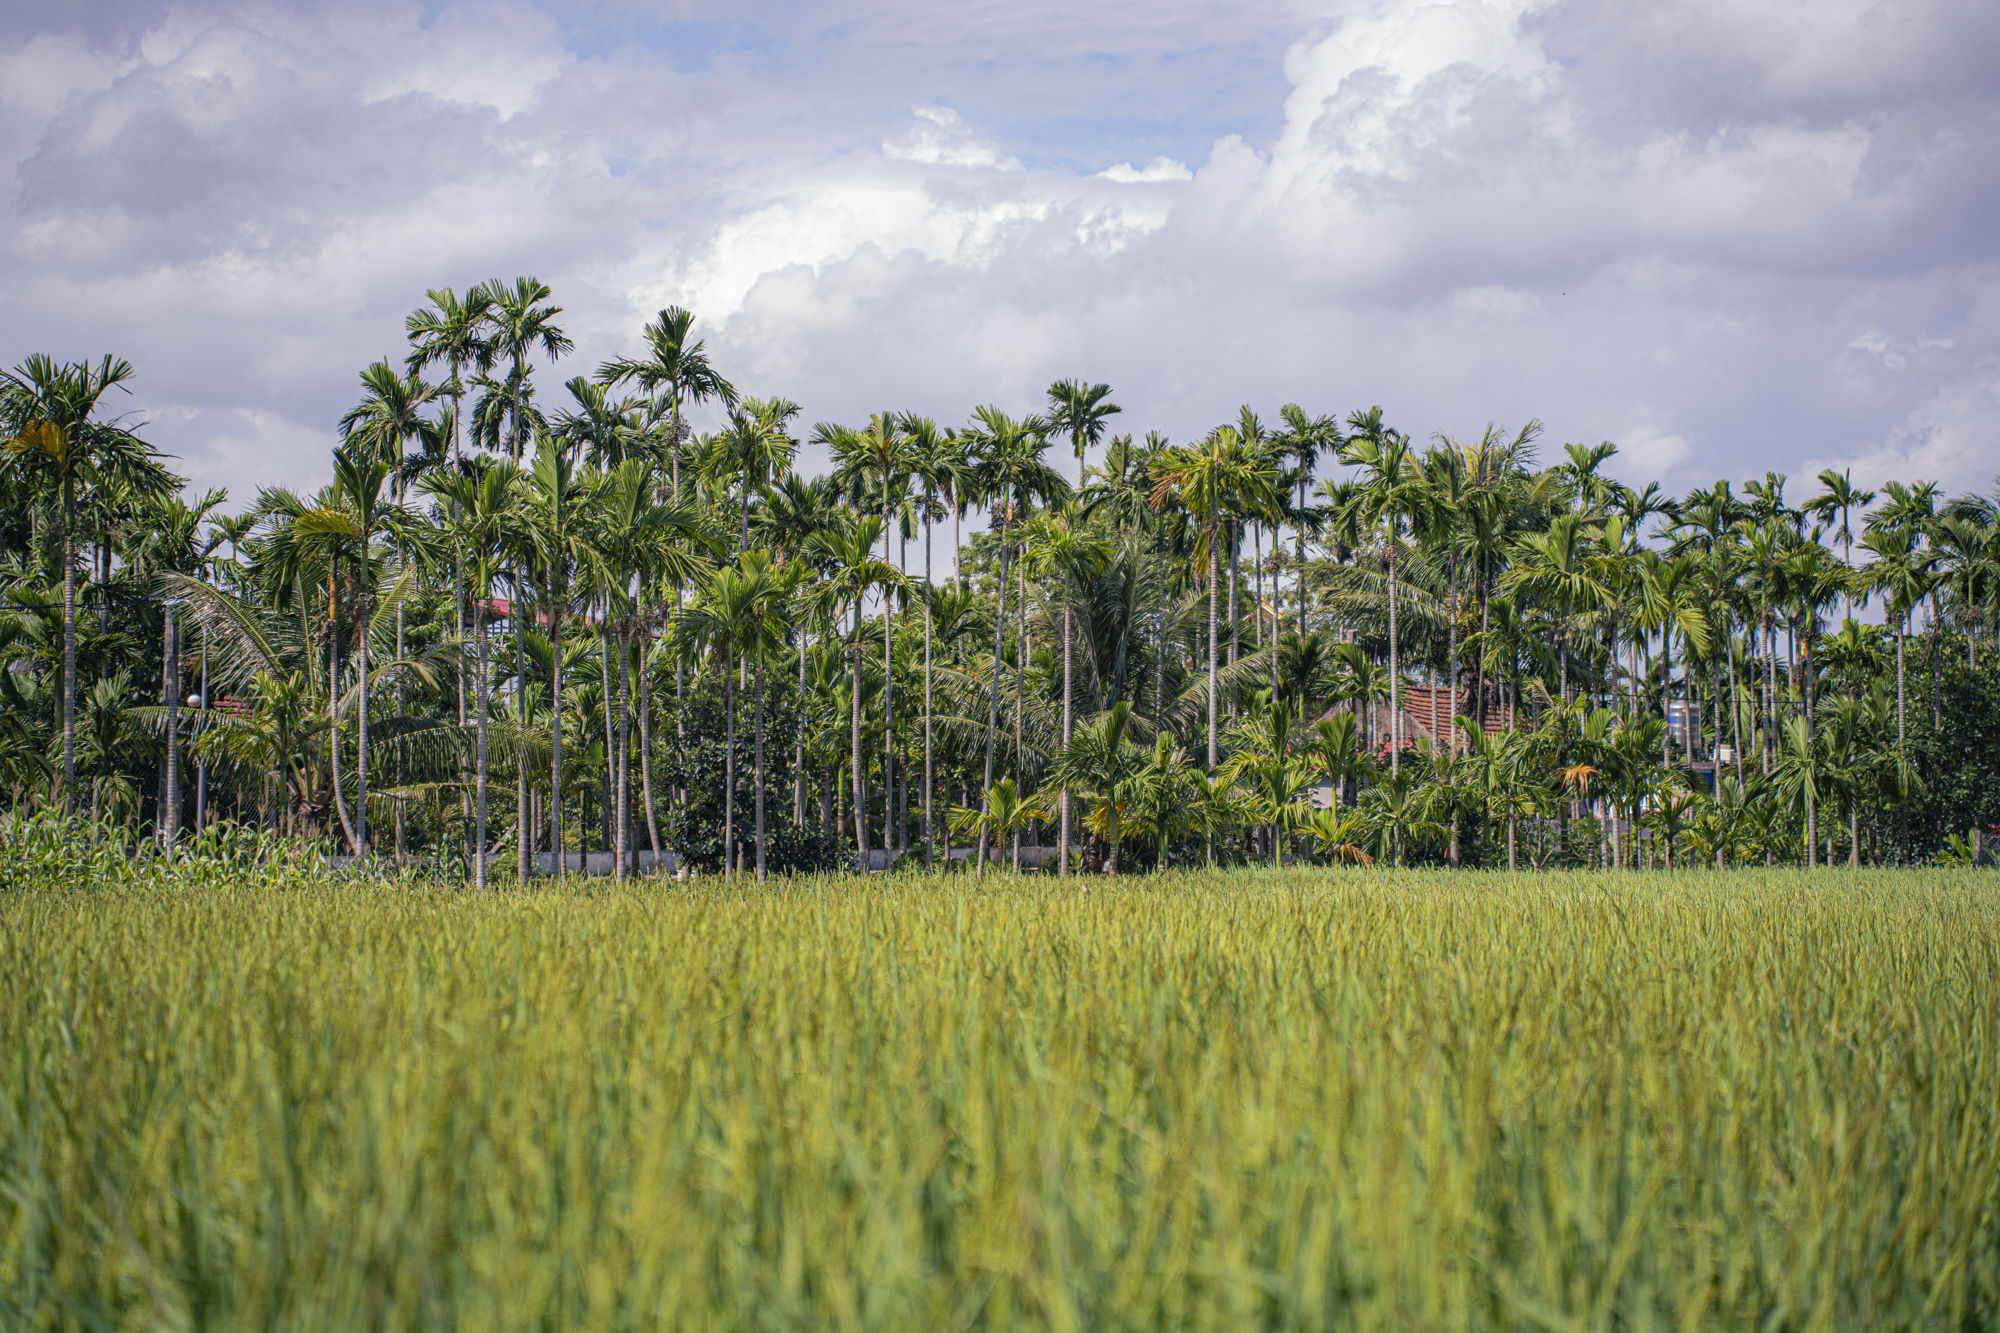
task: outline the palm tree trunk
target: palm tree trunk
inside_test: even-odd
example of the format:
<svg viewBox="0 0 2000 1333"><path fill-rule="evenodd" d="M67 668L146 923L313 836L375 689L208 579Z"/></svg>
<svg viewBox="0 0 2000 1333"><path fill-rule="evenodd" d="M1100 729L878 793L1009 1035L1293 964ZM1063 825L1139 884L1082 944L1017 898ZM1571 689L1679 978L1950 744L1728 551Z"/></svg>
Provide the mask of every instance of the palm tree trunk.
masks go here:
<svg viewBox="0 0 2000 1333"><path fill-rule="evenodd" d="M725 813L722 849L722 869L725 879L732 875L735 862L734 803L736 791L734 782L735 694L737 675L732 664L725 658L721 665L725 712Z"/></svg>
<svg viewBox="0 0 2000 1333"><path fill-rule="evenodd" d="M1208 683L1207 754L1208 765L1211 770L1219 764L1218 729L1218 693L1217 682L1219 662L1218 619L1218 602L1220 573L1217 543L1219 531L1211 510L1208 545L1210 554L1208 598L1209 679Z"/></svg>
<svg viewBox="0 0 2000 1333"><path fill-rule="evenodd" d="M555 876L560 880L566 876L563 818L563 757L561 732L563 696L562 612L560 595L555 588L552 568L550 596L551 642L551 738L552 742L550 812L550 847Z"/></svg>
<svg viewBox="0 0 2000 1333"><path fill-rule="evenodd" d="M1024 706L1025 694L1025 672L1031 652L1028 630L1025 567L1019 567L1017 573L1020 583L1018 588L1016 669L1015 674L1016 698L1014 772L1017 792L1025 788ZM1013 831L1012 870L1019 874L1023 830L1018 821Z"/></svg>
<svg viewBox="0 0 2000 1333"><path fill-rule="evenodd" d="M797 657L798 725L795 741L794 788L794 822L798 828L803 829L806 821L805 787L807 718L806 709L806 670L807 666L805 632L802 626L799 638Z"/></svg>
<svg viewBox="0 0 2000 1333"><path fill-rule="evenodd" d="M652 634L642 579L638 601L640 634L639 645L638 701L639 754L642 791L651 849L655 857L655 874L663 868L660 863L662 852L650 770L650 674L648 662L652 640Z"/></svg>
<svg viewBox="0 0 2000 1333"><path fill-rule="evenodd" d="M1002 525L1001 564L992 667L989 683L989 714L982 800L982 814L991 816L991 792L993 787L998 717L998 686L1002 659L1009 563L1010 513L1003 513ZM977 841L976 875L983 877L988 839L982 834ZM955 542L957 537L956 517L953 525Z"/></svg>
<svg viewBox="0 0 2000 1333"><path fill-rule="evenodd" d="M76 693L76 586L73 542L74 520L74 479L66 476L64 480L65 513L63 547L64 581L63 764L61 809L66 816L74 812L75 806L75 713Z"/></svg>
<svg viewBox="0 0 2000 1333"><path fill-rule="evenodd" d="M178 716L180 709L177 619L170 606L164 615L163 698L166 708L165 793L160 822L164 843L171 848L177 837L181 794L178 771ZM73 690L69 690L69 706L73 711Z"/></svg>
<svg viewBox="0 0 2000 1333"><path fill-rule="evenodd" d="M1451 733L1450 750L1453 755L1461 754L1459 729L1455 725L1459 705L1458 684L1459 678L1457 604L1457 571L1455 547L1447 547L1450 618L1448 628L1448 654L1450 715L1445 722ZM1454 816L1454 840L1453 865L1457 866L1456 843L1456 816Z"/></svg>
<svg viewBox="0 0 2000 1333"><path fill-rule="evenodd" d="M869 845L863 772L861 721L862 652L860 631L861 607L858 595L855 604L855 630L851 648L851 777L855 832L860 871L865 875L869 872Z"/></svg>
<svg viewBox="0 0 2000 1333"><path fill-rule="evenodd" d="M1397 535L1393 522L1388 537L1387 565L1388 585L1388 613L1391 771L1393 776L1399 776L1402 739L1400 722L1398 624L1396 563Z"/></svg>
<svg viewBox="0 0 2000 1333"><path fill-rule="evenodd" d="M395 804L394 834L396 862L400 868L405 860L406 825L404 803L399 797ZM404 607L399 599L397 610L395 657L399 663L404 655ZM405 715L405 705L404 694L399 673L396 686L396 714L399 719ZM399 738L397 747L398 755L398 786L402 785L403 774L401 760L402 743Z"/></svg>
<svg viewBox="0 0 2000 1333"><path fill-rule="evenodd" d="M765 813L766 785L764 661L760 652L754 665L755 789L755 812L756 878L761 883L765 881L767 874L766 822Z"/></svg>
<svg viewBox="0 0 2000 1333"><path fill-rule="evenodd" d="M1072 599L1069 594L1069 576L1066 568L1064 590L1063 702L1062 723L1063 744L1066 749L1072 737L1072 680L1073 612ZM1059 877L1068 877L1071 814L1068 785L1061 788L1058 844L1059 860Z"/></svg>
<svg viewBox="0 0 2000 1333"><path fill-rule="evenodd" d="M480 608L475 608L474 633L478 641L479 659L479 675L476 687L476 728L474 855L473 872L475 889L484 890L487 884L486 861L488 806L487 786L489 757L488 714L488 694L490 675L488 664L488 641L480 621Z"/></svg>
<svg viewBox="0 0 2000 1333"><path fill-rule="evenodd" d="M895 732L893 722L893 608L891 590L885 585L883 592L884 695L884 829L885 865L894 856L899 845L895 814L896 774L894 760ZM889 546L890 538L889 507L886 503L882 509L884 525L884 562L889 564Z"/></svg>
<svg viewBox="0 0 2000 1333"><path fill-rule="evenodd" d="M514 628L516 725L518 733L516 749L517 791L517 873L521 884L526 885L533 873L532 855L535 832L531 824L531 808L525 752L519 741L525 734L527 719L525 693L525 603L521 593L521 576L516 569L512 582L509 616Z"/></svg>
<svg viewBox="0 0 2000 1333"><path fill-rule="evenodd" d="M1228 661L1233 667L1240 658L1240 607L1239 603L1240 533L1236 521L1232 519L1228 524L1229 541L1228 584L1228 618L1230 622L1231 638ZM1230 703L1230 715L1236 717L1236 703L1233 694Z"/></svg>
<svg viewBox="0 0 2000 1333"><path fill-rule="evenodd" d="M630 814L630 763L631 703L630 636L629 631L619 637L620 665L618 712L618 763L616 789L616 878L623 880L629 874L632 837Z"/></svg>
<svg viewBox="0 0 2000 1333"><path fill-rule="evenodd" d="M923 825L926 869L933 865L935 831L934 810L932 660L933 621L931 601L932 585L931 540L931 520L927 508L924 522L925 540L925 589L924 714L925 718Z"/></svg>

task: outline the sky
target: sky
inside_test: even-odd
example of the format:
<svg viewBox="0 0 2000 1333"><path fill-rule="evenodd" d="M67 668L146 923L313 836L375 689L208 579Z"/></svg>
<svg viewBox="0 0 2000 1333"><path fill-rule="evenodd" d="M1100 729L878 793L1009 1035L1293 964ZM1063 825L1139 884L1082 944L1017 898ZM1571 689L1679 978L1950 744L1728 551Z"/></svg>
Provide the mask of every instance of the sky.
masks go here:
<svg viewBox="0 0 2000 1333"><path fill-rule="evenodd" d="M402 323L430 289L533 273L551 286L576 353L536 372L544 408L561 406L563 381L637 348L641 325L670 303L690 308L718 366L744 393L795 399L806 424L912 410L955 425L983 402L1027 413L1057 378L1109 382L1125 429L1189 440L1248 405L1270 420L1286 402L1339 417L1372 405L1418 440L1542 421L1545 460L1566 442L1618 444L1608 472L1675 491L1780 471L1803 500L1821 468L1991 493L2000 465L2000 5L1988 0L1456 0L1008 3L527 3L81 3L0 8L0 150L8 176L0 238L0 362L123 355L138 368L128 409L196 487L227 486L234 509L266 485L317 486L364 365L407 352Z"/></svg>

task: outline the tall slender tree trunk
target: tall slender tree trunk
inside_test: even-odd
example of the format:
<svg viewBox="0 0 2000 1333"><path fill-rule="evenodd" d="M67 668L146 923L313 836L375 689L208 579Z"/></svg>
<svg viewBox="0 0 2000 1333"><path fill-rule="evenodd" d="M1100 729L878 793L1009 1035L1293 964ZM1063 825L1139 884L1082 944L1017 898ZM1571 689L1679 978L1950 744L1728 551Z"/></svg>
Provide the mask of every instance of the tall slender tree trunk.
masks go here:
<svg viewBox="0 0 2000 1333"><path fill-rule="evenodd" d="M1063 691L1062 732L1063 744L1066 749L1071 741L1073 716L1072 701L1073 612L1067 568L1064 583L1065 600L1063 622L1064 639L1063 652ZM1061 789L1058 844L1059 858L1059 877L1067 877L1069 873L1069 859L1071 816L1069 789L1065 783Z"/></svg>
<svg viewBox="0 0 2000 1333"><path fill-rule="evenodd" d="M1219 667L1218 604L1220 573L1217 539L1219 530L1211 509L1211 519L1209 527L1208 616L1209 663L1208 680L1207 755L1208 766L1212 771L1219 763L1218 730L1218 671Z"/></svg>
<svg viewBox="0 0 2000 1333"><path fill-rule="evenodd" d="M1001 563L992 668L989 683L989 714L982 800L982 814L991 816L998 719L998 688L1004 644L1004 628L1006 621L1006 598L1009 570L1010 514L1002 514ZM983 832L977 840L976 875L983 877L988 839ZM956 542L957 527L955 518L954 537Z"/></svg>
<svg viewBox="0 0 2000 1333"><path fill-rule="evenodd" d="M722 857L724 878L732 877L737 860L734 824L735 784L734 746L735 732L735 694L737 675L735 664L725 659L722 664L722 677L725 711L725 812Z"/></svg>
<svg viewBox="0 0 2000 1333"><path fill-rule="evenodd" d="M767 878L765 714L764 661L760 652L754 665L755 789L755 822L756 878L760 884Z"/></svg>
<svg viewBox="0 0 2000 1333"><path fill-rule="evenodd" d="M474 846L473 873L475 890L484 890L487 885L488 768L489 764L488 695L490 672L488 661L488 640L481 623L481 608L475 607L474 632L478 645L479 676L476 685L476 738L474 811Z"/></svg>
<svg viewBox="0 0 2000 1333"><path fill-rule="evenodd" d="M650 725L650 679L649 660L653 634L642 580L639 591L638 712L639 753L642 793L651 849L655 857L655 874L661 871L662 846L659 835L650 767L651 740Z"/></svg>
<svg viewBox="0 0 2000 1333"><path fill-rule="evenodd" d="M894 761L895 735L893 705L893 601L890 587L883 587L884 696L884 828L885 868L900 848L895 813L896 774ZM884 562L890 563L890 534L889 507L886 503L882 509L884 526Z"/></svg>
<svg viewBox="0 0 2000 1333"><path fill-rule="evenodd" d="M560 880L567 872L564 840L563 756L562 741L563 662L561 593L553 586L555 570L551 569L550 608L551 630L551 740L550 847L555 876Z"/></svg>
<svg viewBox="0 0 2000 1333"><path fill-rule="evenodd" d="M1233 518L1228 524L1228 616L1231 631L1228 661L1232 667L1240 660L1240 607L1239 603L1240 531L1236 522ZM1229 704L1230 715L1234 718L1237 714L1236 698L1233 692Z"/></svg>
<svg viewBox="0 0 2000 1333"><path fill-rule="evenodd" d="M180 711L178 626L175 614L170 605L165 613L163 667L163 700L166 706L165 792L160 822L164 844L170 848L177 839L181 797L178 766L179 737L178 720ZM73 587L73 571L67 580Z"/></svg>
<svg viewBox="0 0 2000 1333"><path fill-rule="evenodd" d="M1448 630L1448 680L1450 717L1445 722L1451 733L1450 750L1454 756L1462 753L1460 732L1455 724L1459 703L1458 618L1457 565L1455 548L1447 548L1449 621ZM1454 817L1454 845L1456 841L1456 817ZM1457 865L1457 856L1454 848L1453 865Z"/></svg>
<svg viewBox="0 0 2000 1333"><path fill-rule="evenodd" d="M1028 635L1027 598L1025 583L1025 567L1017 567L1018 587L1018 617L1015 679L1016 689L1014 772L1017 792L1023 791L1026 785L1024 731L1025 671L1032 652ZM1019 874L1023 829L1017 824L1013 834L1012 867L1014 873Z"/></svg>
<svg viewBox="0 0 2000 1333"><path fill-rule="evenodd" d="M75 812L75 714L76 694L76 587L73 539L74 523L74 478L64 477L65 515L63 541L64 590L63 623L64 627L63 670L63 767L61 809L66 817Z"/></svg>
<svg viewBox="0 0 2000 1333"><path fill-rule="evenodd" d="M333 809L353 854L360 855L360 843L346 804L342 784L340 744L340 693L338 684L339 630L337 611L337 557L330 555L328 571L328 698L331 792ZM171 685L162 690L164 695L171 695ZM328 834L333 832L329 823Z"/></svg>
<svg viewBox="0 0 2000 1333"><path fill-rule="evenodd" d="M513 574L509 615L514 633L515 669L517 806L517 875L524 886L533 875L533 846L536 834L531 818L531 804L524 742L527 725L525 686L525 600L522 595L522 581L518 567Z"/></svg>
<svg viewBox="0 0 2000 1333"><path fill-rule="evenodd" d="M364 581L358 589L355 628L357 643L357 752L356 767L357 797L355 809L356 836L361 846L358 855L367 856L367 818L369 742L369 632L372 608L367 601L366 585ZM364 580L366 573L366 541L364 535L361 570Z"/></svg>
<svg viewBox="0 0 2000 1333"><path fill-rule="evenodd" d="M925 563L924 754L923 830L926 869L933 865L936 826L934 801L932 664L933 644L931 519L927 508L924 524L925 534Z"/></svg>
<svg viewBox="0 0 2000 1333"><path fill-rule="evenodd" d="M633 840L630 815L631 672L630 667L631 637L629 629L619 638L620 668L618 710L618 764L616 790L617 811L616 820L617 861L616 878L623 879L629 875Z"/></svg>
<svg viewBox="0 0 2000 1333"><path fill-rule="evenodd" d="M1388 612L1391 770L1393 776L1399 776L1402 741L1399 687L1398 608L1396 562L1397 534L1393 522L1388 537L1387 562L1388 586Z"/></svg>
<svg viewBox="0 0 2000 1333"><path fill-rule="evenodd" d="M861 603L857 595L854 612L855 620L854 635L851 647L851 776L855 834L861 874L870 872L869 845L863 767L861 717L862 664L861 629Z"/></svg>
<svg viewBox="0 0 2000 1333"><path fill-rule="evenodd" d="M807 666L805 632L801 626L797 656L797 681L798 723L795 738L794 785L794 823L801 829L805 828L806 816L805 783L807 727L806 702L806 670Z"/></svg>
<svg viewBox="0 0 2000 1333"><path fill-rule="evenodd" d="M1308 633L1307 612L1307 568L1305 550L1305 514L1307 495L1306 471L1302 470L1298 484L1299 500L1299 520L1295 530L1297 568L1295 578L1295 588L1297 600L1296 613L1298 632L1302 638ZM1308 461L1306 468L1311 468Z"/></svg>

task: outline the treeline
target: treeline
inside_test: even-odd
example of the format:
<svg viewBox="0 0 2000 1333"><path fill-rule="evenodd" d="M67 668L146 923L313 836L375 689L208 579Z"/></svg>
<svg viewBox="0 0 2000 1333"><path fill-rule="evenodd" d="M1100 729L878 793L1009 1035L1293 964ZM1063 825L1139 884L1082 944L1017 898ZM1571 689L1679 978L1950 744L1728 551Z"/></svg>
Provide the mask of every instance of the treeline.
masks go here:
<svg viewBox="0 0 2000 1333"><path fill-rule="evenodd" d="M486 882L490 865L522 878L604 849L617 873L672 864L758 874L911 861L1104 870L1254 859L1480 866L1886 863L1975 858L2000 809L1992 634L2000 601L2000 530L1993 500L1892 482L1873 493L1830 471L1797 503L1778 474L1676 497L1609 478L1610 443L1539 457L1539 426L1416 442L1369 409L1338 418L1287 405L1268 423L1250 409L1190 442L1130 431L1108 385L1061 380L1027 413L980 406L956 426L897 411L805 428L795 402L740 394L676 308L644 327L643 350L550 385L574 352L548 288L531 278L431 294L407 322L408 357L368 366L319 491L266 490L236 513L220 490L194 499L119 404L131 366L33 357L5 377L0 774L15 812L52 809L177 840L191 825L233 820ZM833 463L821 477L795 467L806 443ZM700 404L723 422L704 434L686 416Z"/></svg>

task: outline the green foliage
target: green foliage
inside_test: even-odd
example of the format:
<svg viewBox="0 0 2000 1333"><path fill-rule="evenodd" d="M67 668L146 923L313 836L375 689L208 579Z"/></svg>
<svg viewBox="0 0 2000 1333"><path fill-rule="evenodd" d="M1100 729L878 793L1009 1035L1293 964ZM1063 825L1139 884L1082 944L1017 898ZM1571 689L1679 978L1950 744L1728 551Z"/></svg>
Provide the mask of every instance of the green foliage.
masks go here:
<svg viewBox="0 0 2000 1333"><path fill-rule="evenodd" d="M736 691L734 849L724 849L727 736L723 691L715 670L696 677L678 710L670 704L660 730L662 763L655 771L655 798L660 807L662 840L683 860L709 873L719 872L741 849L745 868L755 871L755 735L749 690ZM767 866L772 873L805 873L832 870L851 863L851 848L837 837L828 837L813 818L810 799L807 825L799 825L791 818L795 739L799 722L798 693L782 671L766 670L766 826ZM670 796L677 788L687 792L684 804ZM676 723L686 740L677 741Z"/></svg>

